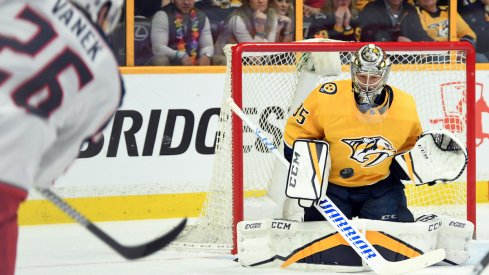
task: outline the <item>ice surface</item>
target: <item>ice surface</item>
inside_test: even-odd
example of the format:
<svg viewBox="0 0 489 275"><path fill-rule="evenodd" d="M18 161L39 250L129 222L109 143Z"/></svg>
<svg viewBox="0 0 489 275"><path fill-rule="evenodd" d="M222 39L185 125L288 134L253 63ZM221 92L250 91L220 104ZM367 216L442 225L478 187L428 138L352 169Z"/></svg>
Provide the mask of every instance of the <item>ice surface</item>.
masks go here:
<svg viewBox="0 0 489 275"><path fill-rule="evenodd" d="M18 254L16 275L109 275L113 274L122 275L151 275L184 274L192 275L207 274L229 274L233 275L242 274L340 274L321 271L307 271L287 270L275 268L244 268L234 261L234 256L224 253L200 251L184 251L173 249L168 249L137 261L126 261L85 229L77 224L65 224L61 225L24 226L20 229ZM121 222L106 222L97 224L106 232L124 244L136 244L148 241L162 234L172 226L178 223L177 218L167 220L152 220ZM477 240L473 241L470 247L471 258L466 265L454 267L438 266L423 269L409 274L428 275L440 274L453 275L460 275L469 274L475 264L489 249L489 204L477 204L478 213ZM489 275L489 269L482 273ZM374 274L370 273L356 273L357 274Z"/></svg>

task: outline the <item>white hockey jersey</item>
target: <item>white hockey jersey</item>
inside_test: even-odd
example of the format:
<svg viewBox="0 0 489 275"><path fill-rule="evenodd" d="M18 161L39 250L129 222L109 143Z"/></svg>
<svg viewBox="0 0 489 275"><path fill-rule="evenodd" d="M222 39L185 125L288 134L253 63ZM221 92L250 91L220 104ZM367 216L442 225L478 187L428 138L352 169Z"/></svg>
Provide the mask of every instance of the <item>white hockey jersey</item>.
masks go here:
<svg viewBox="0 0 489 275"><path fill-rule="evenodd" d="M100 129L112 116L120 103L123 92L123 87L116 61L110 48L105 41L103 36L87 17L67 0L0 0L0 182L16 186L26 190L35 185L49 185L62 173L77 156L82 142L98 133Z"/></svg>

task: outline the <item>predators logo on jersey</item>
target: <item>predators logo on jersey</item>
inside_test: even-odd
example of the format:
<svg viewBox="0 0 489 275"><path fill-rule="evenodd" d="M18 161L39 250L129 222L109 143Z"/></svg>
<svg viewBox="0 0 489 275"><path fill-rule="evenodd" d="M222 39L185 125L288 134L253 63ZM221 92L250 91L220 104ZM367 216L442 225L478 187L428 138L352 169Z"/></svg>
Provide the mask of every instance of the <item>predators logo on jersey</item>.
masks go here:
<svg viewBox="0 0 489 275"><path fill-rule="evenodd" d="M444 20L446 21L436 22L427 26L427 32L433 36L440 37L448 37L449 29L448 20Z"/></svg>
<svg viewBox="0 0 489 275"><path fill-rule="evenodd" d="M376 165L380 163L387 158L393 156L396 152L392 144L386 139L380 136L374 137L366 137L351 139L342 139L340 140L350 146L351 152L350 158L362 164L362 167L371 167Z"/></svg>

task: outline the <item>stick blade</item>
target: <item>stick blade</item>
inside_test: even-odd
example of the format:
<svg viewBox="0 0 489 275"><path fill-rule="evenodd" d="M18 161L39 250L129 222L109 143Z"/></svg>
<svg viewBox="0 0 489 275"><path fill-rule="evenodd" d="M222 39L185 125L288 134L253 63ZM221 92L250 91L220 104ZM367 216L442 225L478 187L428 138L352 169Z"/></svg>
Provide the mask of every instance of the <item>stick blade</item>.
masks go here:
<svg viewBox="0 0 489 275"><path fill-rule="evenodd" d="M141 258L149 255L157 251L162 249L171 243L183 230L188 219L183 219L177 226L162 236L154 240L144 244L133 246L124 246L102 230L72 207L55 193L49 189L43 189L36 186L36 190L40 192L41 194L69 216L77 222L118 253L125 258L131 260Z"/></svg>
<svg viewBox="0 0 489 275"><path fill-rule="evenodd" d="M413 258L397 262L387 262L379 268L381 269L374 271L380 275L389 275L400 274L409 272L427 267L435 264L442 261L445 257L445 249L438 249Z"/></svg>
<svg viewBox="0 0 489 275"><path fill-rule="evenodd" d="M86 228L97 236L118 253L126 259L133 260L145 257L154 253L162 249L170 244L174 240L175 240L185 227L187 219L185 218L174 228L167 233L157 238L152 241L142 244L133 246L125 246L121 244L101 230L94 224L90 223Z"/></svg>
<svg viewBox="0 0 489 275"><path fill-rule="evenodd" d="M124 256L128 259L136 259L140 258L145 257L158 251L169 245L173 240L175 240L185 227L187 219L183 219L178 225L167 233L160 237L148 243L137 246L131 247Z"/></svg>

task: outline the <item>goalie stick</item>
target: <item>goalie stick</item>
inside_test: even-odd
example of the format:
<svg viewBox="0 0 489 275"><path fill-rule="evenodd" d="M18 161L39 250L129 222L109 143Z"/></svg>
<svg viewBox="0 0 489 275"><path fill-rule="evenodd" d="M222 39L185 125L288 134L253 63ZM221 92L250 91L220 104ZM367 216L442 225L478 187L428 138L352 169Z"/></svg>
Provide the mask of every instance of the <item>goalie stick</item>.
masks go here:
<svg viewBox="0 0 489 275"><path fill-rule="evenodd" d="M354 250L370 267L376 273L382 275L400 274L412 271L426 267L442 261L445 257L445 249L440 249L434 250L413 258L395 262L388 261L383 257L357 228L351 223L331 200L327 196L323 194L319 199L318 203L313 204L317 209L325 218L347 242ZM245 124L251 128L254 132L273 154L288 168L290 163L282 156L274 145L262 132L242 111L235 103L232 98L228 98L227 103L231 109Z"/></svg>
<svg viewBox="0 0 489 275"><path fill-rule="evenodd" d="M187 219L182 220L177 226L164 235L152 241L143 244L131 246L125 246L121 244L107 234L85 217L67 203L55 193L49 189L36 188L37 191L77 222L88 230L114 250L126 259L131 260L142 258L162 249L172 242L180 233L185 227Z"/></svg>
<svg viewBox="0 0 489 275"><path fill-rule="evenodd" d="M486 268L489 264L489 252L487 252L483 258L474 266L474 268L470 274L471 275L478 275L482 273Z"/></svg>

